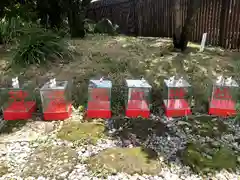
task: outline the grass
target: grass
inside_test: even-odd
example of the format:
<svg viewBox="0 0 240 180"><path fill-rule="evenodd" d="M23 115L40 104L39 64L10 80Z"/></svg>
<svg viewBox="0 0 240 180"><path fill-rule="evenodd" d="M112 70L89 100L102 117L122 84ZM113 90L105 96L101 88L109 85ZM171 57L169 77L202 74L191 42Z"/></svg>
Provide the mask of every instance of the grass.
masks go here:
<svg viewBox="0 0 240 180"><path fill-rule="evenodd" d="M149 159L147 154L140 149L142 148L137 147L135 148L113 148L104 150L98 154L89 158L88 162L88 166L91 171L96 175L101 176L103 176L107 174L114 174L118 172L124 172L130 174L136 174L134 173L142 174L146 174L157 175L161 171L161 167L158 160L151 160Z"/></svg>
<svg viewBox="0 0 240 180"><path fill-rule="evenodd" d="M190 81L193 87L193 95L195 98L193 112L206 112L207 96L210 80L215 77L221 74L228 75L236 75L237 70L236 65L239 60L235 57L240 57L240 53L226 52L222 51L218 48L212 49L207 49L201 53L197 51L196 47L191 44L189 50L184 53L174 52L171 43L171 39L155 38L140 38L120 36L115 37L103 36L90 36L83 40L74 40L70 43L75 46L78 53L73 61L68 62L62 61L53 63L41 67L32 65L27 68L12 68L7 71L2 70L2 78L15 75L20 75L24 79L35 81L37 80L39 84L44 83L49 77L54 76L58 79L73 79L74 82L72 91L75 105L86 105L87 97L87 88L89 79L104 76L111 79L114 85L112 97L114 114L117 115L122 112L123 98L123 82L125 78L139 78L143 75L153 87L153 109L156 114L162 101L161 92L163 79L169 76L180 74ZM6 61L7 58L2 57L0 61Z"/></svg>
<svg viewBox="0 0 240 180"><path fill-rule="evenodd" d="M104 126L102 123L90 122L83 123L79 122L69 121L71 122L64 122L64 123L62 127L56 136L60 139L69 141L74 142L86 144L96 144L99 139L105 137L104 132L105 127Z"/></svg>

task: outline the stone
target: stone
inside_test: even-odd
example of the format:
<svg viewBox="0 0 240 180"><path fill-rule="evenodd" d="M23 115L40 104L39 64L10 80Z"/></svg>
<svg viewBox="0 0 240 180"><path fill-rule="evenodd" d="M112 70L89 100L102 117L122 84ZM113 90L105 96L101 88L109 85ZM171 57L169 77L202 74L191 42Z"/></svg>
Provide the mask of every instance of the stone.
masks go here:
<svg viewBox="0 0 240 180"><path fill-rule="evenodd" d="M39 177L40 175L47 176L63 176L67 175L68 171L69 171L74 167L77 162L77 152L72 149L67 147L57 146L42 146L38 148L27 158L28 164L26 164L25 163L24 170L21 174L24 176L26 176L30 175L34 177ZM66 152L68 155L68 159L64 159ZM63 165L64 169L60 167L62 167ZM30 167L29 163L30 164L32 164Z"/></svg>

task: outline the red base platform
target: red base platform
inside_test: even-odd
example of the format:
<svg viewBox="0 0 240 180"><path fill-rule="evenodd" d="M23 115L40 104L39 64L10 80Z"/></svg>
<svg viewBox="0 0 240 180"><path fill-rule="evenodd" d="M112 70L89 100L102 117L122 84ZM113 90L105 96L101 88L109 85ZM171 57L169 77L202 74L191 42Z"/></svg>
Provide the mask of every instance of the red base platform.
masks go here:
<svg viewBox="0 0 240 180"><path fill-rule="evenodd" d="M3 116L4 120L26 120L31 118L32 117L32 113L36 111L37 107L36 104L37 103L33 101L23 102L17 101L19 102L13 102L6 108L5 108L3 112Z"/></svg>
<svg viewBox="0 0 240 180"><path fill-rule="evenodd" d="M231 116L235 116L237 113L235 107L236 109L236 103L234 101L230 100L222 100L215 99L211 100L209 108L209 113L210 115L214 115L222 117Z"/></svg>
<svg viewBox="0 0 240 180"><path fill-rule="evenodd" d="M135 118L140 116L141 117L145 118L149 118L150 114L150 111L148 106L146 102L147 101L139 100L130 100L128 103L126 111L126 116L129 117Z"/></svg>
<svg viewBox="0 0 240 180"><path fill-rule="evenodd" d="M169 100L164 100L164 104L165 114L167 117L180 117L189 115L193 114L191 112L191 108L189 107L188 102L184 99L171 99Z"/></svg>
<svg viewBox="0 0 240 180"><path fill-rule="evenodd" d="M46 109L43 114L44 118L44 120L64 120L70 117L72 113L72 106L69 102L69 104L63 103L59 104L49 103L49 105Z"/></svg>
<svg viewBox="0 0 240 180"><path fill-rule="evenodd" d="M90 101L92 102L88 102L87 117L90 118L111 118L111 112L110 105L110 101Z"/></svg>

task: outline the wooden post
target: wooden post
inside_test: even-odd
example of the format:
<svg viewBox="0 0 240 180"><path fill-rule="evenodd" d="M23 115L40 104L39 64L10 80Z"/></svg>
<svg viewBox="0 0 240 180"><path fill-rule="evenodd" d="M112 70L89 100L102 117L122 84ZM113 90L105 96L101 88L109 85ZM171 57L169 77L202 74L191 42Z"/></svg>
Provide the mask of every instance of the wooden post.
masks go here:
<svg viewBox="0 0 240 180"><path fill-rule="evenodd" d="M230 1L232 0L225 1L227 0L221 0L221 5L222 9L221 7L220 23L219 41L219 46L226 48L228 48L227 45L227 29L226 31L227 27L228 19L229 15Z"/></svg>
<svg viewBox="0 0 240 180"><path fill-rule="evenodd" d="M204 51L206 41L207 35L207 33L205 33L202 35L202 39L200 49L199 51L202 52Z"/></svg>

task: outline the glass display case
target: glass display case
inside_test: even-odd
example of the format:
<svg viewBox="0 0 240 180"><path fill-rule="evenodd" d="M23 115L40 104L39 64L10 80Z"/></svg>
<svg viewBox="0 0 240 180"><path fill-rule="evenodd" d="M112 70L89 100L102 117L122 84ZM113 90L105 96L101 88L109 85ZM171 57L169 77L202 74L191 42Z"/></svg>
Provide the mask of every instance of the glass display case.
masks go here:
<svg viewBox="0 0 240 180"><path fill-rule="evenodd" d="M66 119L70 117L72 112L71 88L71 83L68 81L62 81L60 80L56 81L55 78L51 79L41 87L40 92L41 97L43 114L44 120L62 120Z"/></svg>
<svg viewBox="0 0 240 180"><path fill-rule="evenodd" d="M191 86L186 80L181 77L182 78L177 78L174 76L164 80L163 98L163 102L165 113L167 117L179 117L186 116L191 114L190 102L191 100L190 90Z"/></svg>
<svg viewBox="0 0 240 180"><path fill-rule="evenodd" d="M219 76L213 83L212 87L211 98L209 104L209 113L210 115L223 116L235 116L236 114L236 105L237 97L239 90L239 86L237 82L231 77L225 78L227 77Z"/></svg>
<svg viewBox="0 0 240 180"><path fill-rule="evenodd" d="M22 84L19 83L19 81L18 77L16 77L11 79L11 81L5 81L4 84L5 87L1 88L1 93L0 97L1 99L0 101L2 109L3 115L4 120L26 120L31 118L33 113L36 111L37 107L34 94L33 92L35 91L35 87L32 86L30 82L26 82Z"/></svg>
<svg viewBox="0 0 240 180"><path fill-rule="evenodd" d="M143 78L138 80L130 79L126 79L127 92L126 95L125 100L126 116L129 117L138 117L149 118L150 114L150 105L151 107L150 100L152 86Z"/></svg>
<svg viewBox="0 0 240 180"><path fill-rule="evenodd" d="M111 96L112 82L103 78L99 79L94 79L90 80L88 88L88 94L87 113L87 117L90 118L110 118L112 114L111 111Z"/></svg>

